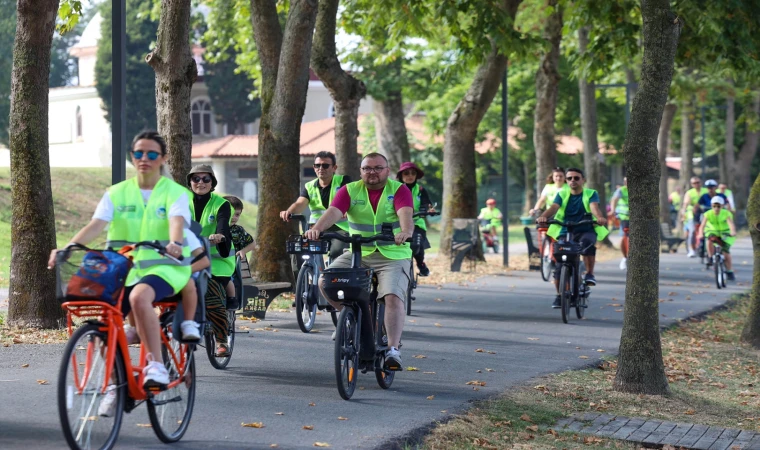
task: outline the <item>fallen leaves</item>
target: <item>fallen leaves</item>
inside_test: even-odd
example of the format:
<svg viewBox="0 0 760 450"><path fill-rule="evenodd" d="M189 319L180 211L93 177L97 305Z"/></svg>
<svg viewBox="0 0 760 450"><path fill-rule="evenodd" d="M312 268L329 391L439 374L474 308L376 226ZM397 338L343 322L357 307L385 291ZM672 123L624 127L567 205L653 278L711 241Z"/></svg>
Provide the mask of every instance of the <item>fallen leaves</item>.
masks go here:
<svg viewBox="0 0 760 450"><path fill-rule="evenodd" d="M314 428L314 426L312 425L304 425L302 428L302 429L307 430L313 430Z"/></svg>
<svg viewBox="0 0 760 450"><path fill-rule="evenodd" d="M311 402L307 405L311 407L316 406L316 404L312 402Z"/></svg>
<svg viewBox="0 0 760 450"><path fill-rule="evenodd" d="M36 380L39 385L47 385L50 383L46 380L42 379L37 379L39 380Z"/></svg>
<svg viewBox="0 0 760 450"><path fill-rule="evenodd" d="M577 358L581 359L589 359L589 357L584 355L582 355Z"/></svg>
<svg viewBox="0 0 760 450"><path fill-rule="evenodd" d="M424 355L420 355L422 354L418 355L414 355L413 357L417 359L423 359L428 358Z"/></svg>
<svg viewBox="0 0 760 450"><path fill-rule="evenodd" d="M540 340L540 338L530 337L526 338L531 341L536 341Z"/></svg>
<svg viewBox="0 0 760 450"><path fill-rule="evenodd" d="M434 326L438 327L442 327L443 326L439 323L434 323Z"/></svg>
<svg viewBox="0 0 760 450"><path fill-rule="evenodd" d="M21 367L24 368L28 368L29 366L29 364L22 364Z"/></svg>
<svg viewBox="0 0 760 450"><path fill-rule="evenodd" d="M520 417L520 419L526 422L530 422L532 423L531 417L530 416L526 414L522 414Z"/></svg>
<svg viewBox="0 0 760 450"><path fill-rule="evenodd" d="M315 447L322 447L324 448L329 447L331 446L327 443L321 442L316 442L312 445Z"/></svg>
<svg viewBox="0 0 760 450"><path fill-rule="evenodd" d="M415 367L409 366L406 369L406 371L419 371L419 369Z"/></svg>
<svg viewBox="0 0 760 450"><path fill-rule="evenodd" d="M339 420L344 421L348 420L348 418L340 416L336 419Z"/></svg>
<svg viewBox="0 0 760 450"><path fill-rule="evenodd" d="M466 385L482 386L486 386L486 382L477 380L467 381Z"/></svg>
<svg viewBox="0 0 760 450"><path fill-rule="evenodd" d="M263 428L265 427L263 423L262 422L258 422L246 423L242 422L241 425L242 427L257 428Z"/></svg>
<svg viewBox="0 0 760 450"><path fill-rule="evenodd" d="M435 397L435 395L431 395L425 398L428 400L433 400Z"/></svg>

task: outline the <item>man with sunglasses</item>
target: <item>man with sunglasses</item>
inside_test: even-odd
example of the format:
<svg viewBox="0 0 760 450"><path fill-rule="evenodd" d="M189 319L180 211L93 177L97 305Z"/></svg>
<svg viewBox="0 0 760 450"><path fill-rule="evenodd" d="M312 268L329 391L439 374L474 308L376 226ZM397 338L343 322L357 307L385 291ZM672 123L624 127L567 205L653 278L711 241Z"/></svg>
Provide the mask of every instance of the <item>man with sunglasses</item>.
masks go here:
<svg viewBox="0 0 760 450"><path fill-rule="evenodd" d="M735 242L736 230L733 220L733 214L725 208L725 201L723 197L716 196L711 199L711 209L702 215L700 233L700 239L714 237L722 241L721 245L724 254L726 267L726 273L728 280L735 280L735 276L732 270L732 259L730 253L730 247ZM714 253L714 245L712 241L707 241L707 248L709 256L708 267L712 265L712 257Z"/></svg>
<svg viewBox="0 0 760 450"><path fill-rule="evenodd" d="M280 217L288 223L290 214L300 214L308 207L310 211L310 224L314 225L325 212L334 198L336 192L342 187L351 182L351 178L346 175L339 175L335 173L338 168L335 155L327 151L320 151L315 157L313 165L317 178L305 184L298 199L284 211L280 212ZM333 260L342 254L346 245L340 241L334 240L331 244L330 256ZM348 233L348 221L343 217L327 231L334 232Z"/></svg>
<svg viewBox="0 0 760 450"><path fill-rule="evenodd" d="M682 203L680 216L682 217L684 230L687 234L686 244L687 248L687 257L692 258L697 257L694 249L695 243L695 238L698 233L698 227L699 223L695 221L695 215L699 210L698 202L701 197L708 192L706 188L702 186L700 178L696 177L692 177L690 181L692 188L687 191L684 195Z"/></svg>
<svg viewBox="0 0 760 450"><path fill-rule="evenodd" d="M570 222L578 222L584 220L590 213L595 217L597 225L587 225L578 227L573 230L575 240L581 243L583 247L587 249L583 257L587 272L584 279L585 283L590 286L596 286L596 281L593 274L595 261L596 242L605 238L609 232L605 226L607 221L599 204L599 196L596 190L584 188L584 175L581 169L573 168L568 168L565 173L569 189L563 189L558 192L553 203L536 221L540 224L545 223L550 216L559 221ZM564 239L568 230L560 225L552 224L546 234L557 240ZM556 289L559 293L559 273L562 265L557 265L554 276ZM561 308L560 294L555 297L552 308Z"/></svg>

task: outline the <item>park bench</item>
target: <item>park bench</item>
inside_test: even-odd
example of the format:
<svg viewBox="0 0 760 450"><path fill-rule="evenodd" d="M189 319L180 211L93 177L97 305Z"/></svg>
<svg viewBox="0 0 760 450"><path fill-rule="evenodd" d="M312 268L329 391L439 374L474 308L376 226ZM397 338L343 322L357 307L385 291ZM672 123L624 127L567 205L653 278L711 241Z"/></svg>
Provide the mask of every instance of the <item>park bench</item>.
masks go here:
<svg viewBox="0 0 760 450"><path fill-rule="evenodd" d="M684 239L673 235L672 230L670 224L666 223L660 223L661 237L661 247L667 246L667 249L663 248L662 251L664 253L672 252L673 253L677 252L678 246L686 240Z"/></svg>
<svg viewBox="0 0 760 450"><path fill-rule="evenodd" d="M241 281L236 284L236 289L240 288L242 291L242 315L246 317L252 316L258 319L264 319L269 305L279 295L286 292L292 291L292 285L288 282L258 282L253 280L247 260L241 259L238 268L237 279Z"/></svg>
<svg viewBox="0 0 760 450"><path fill-rule="evenodd" d="M453 233L452 235L450 257L450 268L451 272L460 272L462 263L466 257L470 262L470 270L474 271L476 259L476 251L477 245L480 245L479 226L478 228L479 221L476 219L464 219L458 218L452 220Z"/></svg>
<svg viewBox="0 0 760 450"><path fill-rule="evenodd" d="M539 271L541 269L540 262L541 255L540 252L540 248L541 242L538 242L538 232L536 227L524 227L524 232L528 249L529 265L529 270Z"/></svg>

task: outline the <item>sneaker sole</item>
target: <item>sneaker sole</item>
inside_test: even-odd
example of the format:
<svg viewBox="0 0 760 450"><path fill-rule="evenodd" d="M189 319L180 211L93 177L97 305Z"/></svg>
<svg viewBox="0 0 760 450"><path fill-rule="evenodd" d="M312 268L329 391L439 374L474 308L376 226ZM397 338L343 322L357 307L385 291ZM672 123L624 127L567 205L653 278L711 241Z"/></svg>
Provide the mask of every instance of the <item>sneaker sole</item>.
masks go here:
<svg viewBox="0 0 760 450"><path fill-rule="evenodd" d="M148 380L150 381L146 381L143 385L144 390L147 391L157 392L164 391L167 389L167 384L164 384L156 382L152 380Z"/></svg>
<svg viewBox="0 0 760 450"><path fill-rule="evenodd" d="M393 371L403 371L403 368L401 364L396 361L392 360L388 360L386 359L384 366L385 371L386 370Z"/></svg>

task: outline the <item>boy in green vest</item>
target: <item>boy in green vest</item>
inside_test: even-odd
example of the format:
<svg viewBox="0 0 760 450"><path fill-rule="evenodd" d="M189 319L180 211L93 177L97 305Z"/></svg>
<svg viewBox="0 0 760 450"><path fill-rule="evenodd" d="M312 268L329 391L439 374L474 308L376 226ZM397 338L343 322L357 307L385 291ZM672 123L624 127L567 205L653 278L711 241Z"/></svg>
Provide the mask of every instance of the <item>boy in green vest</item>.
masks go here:
<svg viewBox="0 0 760 450"><path fill-rule="evenodd" d="M235 253L242 260L247 260L247 253L253 250L256 245L252 236L241 226L237 224L242 213L244 205L238 197L232 196L224 196L223 198L229 202L233 210L233 212L230 223L230 232ZM228 298L236 295L233 280L232 279L227 283L226 292ZM232 277L235 278L234 272Z"/></svg>
<svg viewBox="0 0 760 450"><path fill-rule="evenodd" d="M573 230L574 239L589 249L582 255L587 271L584 279L586 284L593 287L597 284L593 274L595 261L595 245L597 240L604 239L609 232L605 226L607 221L599 205L599 197L597 191L584 188L584 175L581 169L569 168L566 171L566 178L569 188L558 191L553 204L536 220L540 224L545 223L552 215L557 221L570 222L580 222L590 213L595 217L597 225L589 225L578 227ZM547 234L557 240L563 239L567 232L565 228L552 223ZM561 303L559 292L559 280L561 264L557 264L554 275L554 281L558 294L555 298L552 308L561 308Z"/></svg>
<svg viewBox="0 0 760 450"><path fill-rule="evenodd" d="M729 280L735 280L735 276L732 270L732 258L730 254L730 248L735 241L736 229L733 220L733 214L725 208L725 201L722 197L716 196L711 199L711 209L702 215L700 234L701 239L713 237L723 241L721 245L725 259L726 269L726 275ZM710 267L712 263L712 257L714 253L714 245L711 239L707 244L707 248L710 259L709 258L707 266Z"/></svg>
<svg viewBox="0 0 760 450"><path fill-rule="evenodd" d="M624 185L616 190L611 199L611 210L615 212L620 221L620 226L623 232L623 238L620 245L623 256L619 266L621 270L626 270L627 266L629 221L630 217L629 215L628 196L627 177L624 177Z"/></svg>
<svg viewBox="0 0 760 450"><path fill-rule="evenodd" d="M435 212L427 190L417 181L424 176L424 172L412 162L403 162L397 173L397 180L403 182L411 190L414 203L414 211L426 211ZM424 217L418 217L414 219L415 226L413 242L419 239L421 249L413 248L413 256L417 264L419 275L424 277L429 276L430 272L424 261L424 251L431 247L426 235L426 223Z"/></svg>

